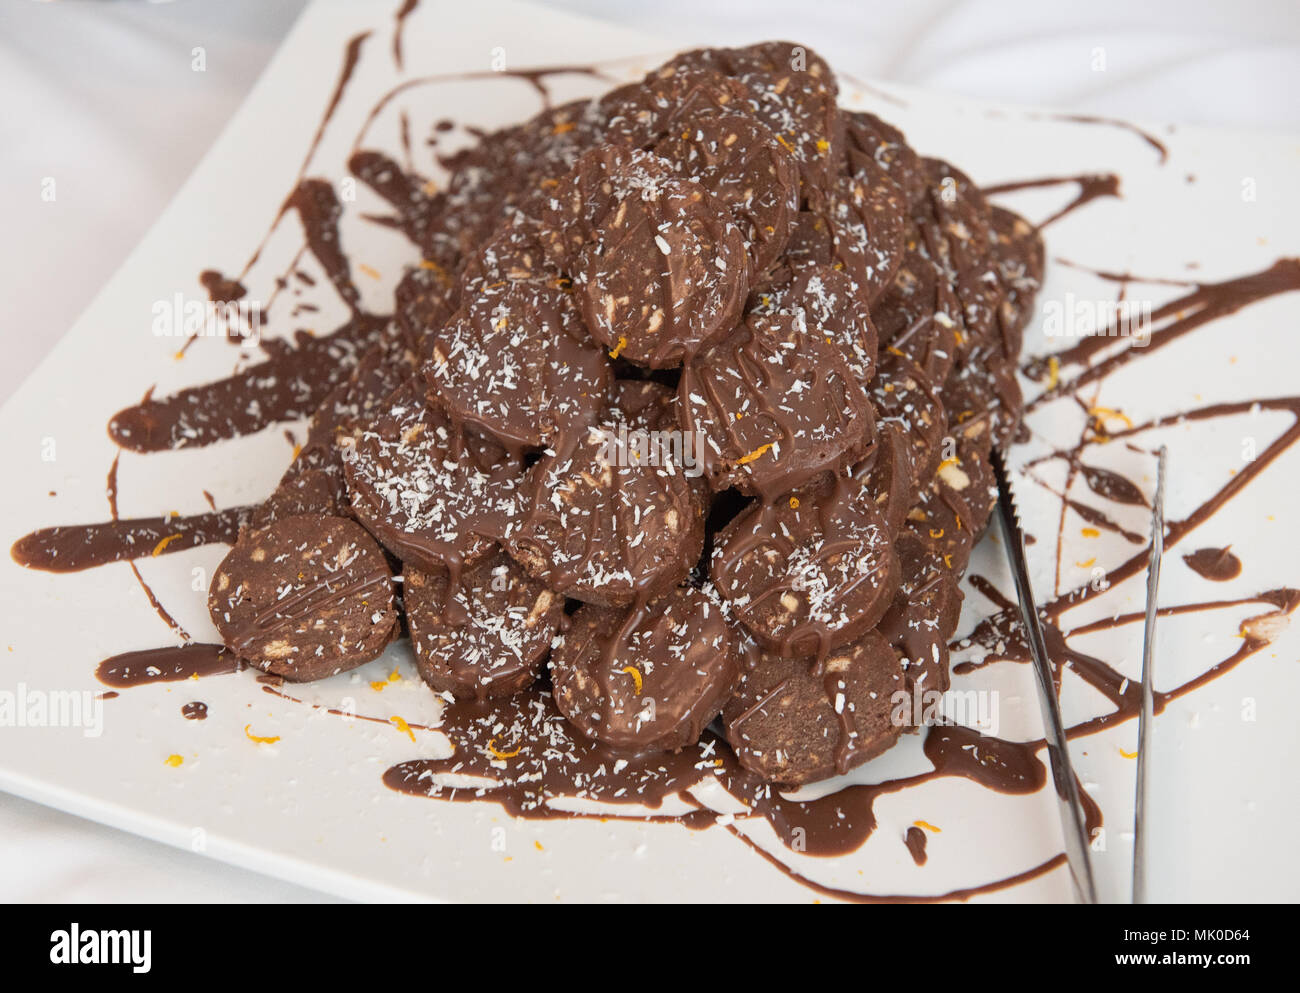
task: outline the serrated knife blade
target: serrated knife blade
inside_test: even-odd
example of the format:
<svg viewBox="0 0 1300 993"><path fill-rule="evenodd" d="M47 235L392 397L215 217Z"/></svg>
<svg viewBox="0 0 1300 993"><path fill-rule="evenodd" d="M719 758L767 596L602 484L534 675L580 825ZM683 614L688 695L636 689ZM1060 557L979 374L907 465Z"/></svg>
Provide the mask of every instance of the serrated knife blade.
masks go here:
<svg viewBox="0 0 1300 993"><path fill-rule="evenodd" d="M1065 729L1061 716L1054 675L1028 573L1023 533L1002 453L995 448L990 456L998 489L997 512L1004 538L1004 544L1015 583L1020 610L1037 682L1044 727L1044 737L1061 819L1067 860L1078 898L1082 903L1097 903L1096 887L1091 863L1089 839L1077 779L1072 768Z"/></svg>
<svg viewBox="0 0 1300 993"><path fill-rule="evenodd" d="M1154 719L1154 657L1158 600L1158 588L1164 541L1164 511L1163 507L1167 454L1166 448L1161 447L1158 452L1157 486L1152 505L1151 544L1148 563L1144 635L1141 680L1141 707L1139 713L1134 825L1134 847L1132 889L1132 903L1147 903L1145 810L1149 786L1148 759L1150 736Z"/></svg>

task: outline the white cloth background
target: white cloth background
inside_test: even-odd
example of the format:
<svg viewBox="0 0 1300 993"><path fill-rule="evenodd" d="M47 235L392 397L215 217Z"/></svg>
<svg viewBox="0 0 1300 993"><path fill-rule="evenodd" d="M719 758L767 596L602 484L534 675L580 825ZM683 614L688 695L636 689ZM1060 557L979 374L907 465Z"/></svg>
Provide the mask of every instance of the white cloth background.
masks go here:
<svg viewBox="0 0 1300 993"><path fill-rule="evenodd" d="M153 222L245 95L303 5L301 0L178 0L167 4L101 0L0 0L0 183L4 208L0 242L0 402L10 394L74 320ZM1168 122L1300 132L1300 5L1294 0L1096 0L1069 4L1032 0L654 0L549 0L553 6L703 45L785 37L810 44L842 71L997 100L1058 106L1077 112ZM219 864L0 794L0 900L271 901L325 899L311 891ZM190 71L191 49L206 48L207 71ZM46 176L57 182L56 202L43 202L39 191ZM386 15L397 0L355 0L374 3ZM1104 51L1105 71L1093 70L1096 51Z"/></svg>

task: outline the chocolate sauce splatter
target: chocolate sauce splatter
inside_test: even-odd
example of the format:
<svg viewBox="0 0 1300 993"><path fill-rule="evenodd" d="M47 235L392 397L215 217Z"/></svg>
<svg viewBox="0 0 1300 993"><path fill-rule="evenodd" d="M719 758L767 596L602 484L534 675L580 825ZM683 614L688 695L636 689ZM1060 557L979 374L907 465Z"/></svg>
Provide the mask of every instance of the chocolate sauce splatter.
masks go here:
<svg viewBox="0 0 1300 993"><path fill-rule="evenodd" d="M222 645L192 643L185 645L129 652L113 656L100 663L96 670L96 677L105 685L120 689L161 682L177 682L196 677L200 678L242 671L246 666Z"/></svg>
<svg viewBox="0 0 1300 993"><path fill-rule="evenodd" d="M199 701L194 701L185 704L181 709L182 716L187 720L201 721L206 719L208 714L208 707L206 703Z"/></svg>
<svg viewBox="0 0 1300 993"><path fill-rule="evenodd" d="M1059 210L1038 224L1037 228L1041 230L1097 199L1105 197L1120 197L1120 178L1113 174L1081 174L1073 176L1053 177L1010 182L984 188L984 192L991 195L1027 189L1069 184L1074 184L1079 188L1076 197Z"/></svg>
<svg viewBox="0 0 1300 993"><path fill-rule="evenodd" d="M1219 548L1206 547L1186 554L1182 557L1186 564L1202 577L1212 581L1225 582L1236 578L1242 573L1242 564L1240 559L1232 553L1229 547Z"/></svg>
<svg viewBox="0 0 1300 993"><path fill-rule="evenodd" d="M904 842L915 864L922 867L926 862L928 857L926 852L927 838L925 831L918 826L910 826L905 833Z"/></svg>

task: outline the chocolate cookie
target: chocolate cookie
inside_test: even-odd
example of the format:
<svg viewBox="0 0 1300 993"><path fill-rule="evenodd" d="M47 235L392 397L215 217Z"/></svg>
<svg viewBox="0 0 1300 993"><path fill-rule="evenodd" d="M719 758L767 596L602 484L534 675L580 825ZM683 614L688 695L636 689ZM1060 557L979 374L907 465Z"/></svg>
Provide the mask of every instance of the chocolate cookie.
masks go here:
<svg viewBox="0 0 1300 993"><path fill-rule="evenodd" d="M790 259L799 262L814 262L837 269L849 277L864 306L870 306L887 290L904 254L905 221L903 212L904 196L891 179L867 164L859 169L834 178L824 192L798 216L787 250Z"/></svg>
<svg viewBox="0 0 1300 993"><path fill-rule="evenodd" d="M904 193L908 207L918 205L927 193L928 181L920 158L907 142L902 132L873 114L863 111L852 111L842 110L845 126L850 168L860 165L863 159L869 159L885 172Z"/></svg>
<svg viewBox="0 0 1300 993"><path fill-rule="evenodd" d="M591 605L580 608L552 654L550 668L556 705L579 732L615 748L635 752L654 750L674 751L697 741L733 690L741 669L736 639L717 598L691 586L680 586L659 598L621 612Z"/></svg>
<svg viewBox="0 0 1300 993"><path fill-rule="evenodd" d="M924 159L923 164L930 182L928 205L937 226L938 237L932 244L936 259L956 293L961 304L962 327L958 339L957 360L962 359L969 350L994 339L998 331L997 321L1002 298L1002 288L993 249L990 208L982 193L964 173L942 160Z"/></svg>
<svg viewBox="0 0 1300 993"><path fill-rule="evenodd" d="M738 691L722 712L725 736L743 766L767 781L797 786L847 772L890 747L903 730L891 714L899 702L895 695L907 691L899 658L881 634L870 632L828 654L822 673L815 674L806 659L792 659L765 652L742 678Z"/></svg>
<svg viewBox="0 0 1300 993"><path fill-rule="evenodd" d="M904 431L897 423L891 421L879 423L877 443L867 458L852 469L852 475L867 486L890 534L897 534L918 494L920 482L916 479L912 445Z"/></svg>
<svg viewBox="0 0 1300 993"><path fill-rule="evenodd" d="M891 283L871 311L880 335L881 350L911 360L931 383L942 384L956 359L957 351L964 332L961 302L954 288L952 278L938 260L938 245L943 239L933 218L914 216L907 223L904 254Z"/></svg>
<svg viewBox="0 0 1300 993"><path fill-rule="evenodd" d="M672 163L681 174L695 179L728 209L748 244L750 271L754 278L771 270L785 249L799 206L798 168L793 156L765 127L749 117L733 114L686 122L679 132L667 135L654 146L654 153Z"/></svg>
<svg viewBox="0 0 1300 993"><path fill-rule="evenodd" d="M711 68L669 63L646 75L642 81L617 88L598 101L604 122L604 141L636 148L649 148L662 138L699 125L714 117L734 114L746 107L753 96L741 82Z"/></svg>
<svg viewBox="0 0 1300 993"><path fill-rule="evenodd" d="M843 159L844 127L836 100L838 90L833 74L821 58L806 47L784 42L772 42L736 49L703 49L685 53L668 63L668 67L714 68L739 80L749 90L749 112L772 131L776 138L791 151L799 165L803 198L812 199L830 187Z"/></svg>
<svg viewBox="0 0 1300 993"><path fill-rule="evenodd" d="M943 443L948 417L937 387L914 362L900 354L886 354L882 356L879 373L868 390L876 411L878 431L886 424L893 424L907 440L911 454L912 472L917 489L933 475L943 457Z"/></svg>
<svg viewBox="0 0 1300 993"><path fill-rule="evenodd" d="M1003 296L999 312L999 328L1001 335L1003 357L1014 363L1018 362L1023 340L1023 332L1032 314L1033 300L1040 288L1044 269L1045 251L1040 233L1020 216L1005 208L994 206L991 210L991 235L993 239L993 252L1002 284Z"/></svg>
<svg viewBox="0 0 1300 993"><path fill-rule="evenodd" d="M811 331L801 314L754 314L728 337L697 355L684 368L678 388L682 426L687 435L700 437L704 471L715 490L733 485L745 493L773 497L808 481L819 473L835 470L857 459L869 449L875 435L873 412L867 396L835 343Z"/></svg>
<svg viewBox="0 0 1300 993"><path fill-rule="evenodd" d="M410 380L367 424L339 438L352 508L359 520L398 558L429 572L455 571L484 557L493 549L493 537L502 533L519 512L522 504L522 479L519 467L499 446L470 432L462 432L446 415L425 403L419 380Z"/></svg>
<svg viewBox="0 0 1300 993"><path fill-rule="evenodd" d="M242 535L215 572L208 597L210 615L228 649L252 665L292 681L318 680L352 668L376 658L399 631L390 570L379 546L357 523L338 517L303 515L284 519Z"/></svg>
<svg viewBox="0 0 1300 993"><path fill-rule="evenodd" d="M702 489L686 473L697 456L672 443L682 435L663 433L672 428L671 393L654 383L621 384L617 393L628 410L613 405L610 417L566 448L546 456L529 470L527 513L506 537L506 549L536 578L569 597L609 606L663 593L680 583L699 559L703 544L704 508Z"/></svg>
<svg viewBox="0 0 1300 993"><path fill-rule="evenodd" d="M478 699L507 695L532 685L564 615L564 599L525 575L522 569L501 550L462 574L453 590L447 574L408 569L404 571L404 601L417 667L423 679L434 691Z"/></svg>
<svg viewBox="0 0 1300 993"><path fill-rule="evenodd" d="M379 340L359 361L349 380L332 390L310 420L305 441L295 451L293 461L272 494L250 517L249 528L260 528L282 518L304 514L321 514L329 516L351 516L341 457L336 448L337 437L370 417L384 400L415 372L416 358L403 331L395 324L389 326Z"/></svg>
<svg viewBox="0 0 1300 993"><path fill-rule="evenodd" d="M948 568L932 543L927 542L909 529L898 535L895 546L900 562L901 581L899 590L877 629L901 655L905 680L911 692L945 693L951 684L948 641L958 624L962 599L957 573Z"/></svg>
<svg viewBox="0 0 1300 993"><path fill-rule="evenodd" d="M561 436L593 422L603 408L613 375L606 354L581 334L581 320L570 294L563 289L521 281L483 288L447 325L433 333L434 343L423 371L432 393L454 421L468 425L492 437L516 454L556 442Z"/></svg>
<svg viewBox="0 0 1300 993"><path fill-rule="evenodd" d="M877 506L873 490L865 480L836 476L794 491L773 503L758 503L732 521L716 537L709 577L731 605L736 618L767 650L786 657L816 656L820 663L830 649L851 640L874 626L888 607L898 584L898 561L891 547L890 529Z"/></svg>
<svg viewBox="0 0 1300 993"><path fill-rule="evenodd" d="M862 302L856 286L841 270L820 263L804 263L793 268L783 267L769 284L750 295L749 310L750 315L791 315L800 328L837 346L854 378L865 388L871 384L876 374L878 335L867 307Z"/></svg>
<svg viewBox="0 0 1300 993"><path fill-rule="evenodd" d="M572 277L588 332L615 355L655 369L675 366L736 324L749 286L747 247L727 208L700 184L677 176L669 162L653 154L608 144L585 154L542 213L552 233L545 244L558 266Z"/></svg>

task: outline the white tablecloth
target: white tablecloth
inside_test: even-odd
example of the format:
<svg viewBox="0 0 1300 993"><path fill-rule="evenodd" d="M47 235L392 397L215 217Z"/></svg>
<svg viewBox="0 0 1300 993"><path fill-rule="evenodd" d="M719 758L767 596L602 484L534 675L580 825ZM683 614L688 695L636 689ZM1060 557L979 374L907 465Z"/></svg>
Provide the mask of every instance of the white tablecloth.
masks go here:
<svg viewBox="0 0 1300 993"><path fill-rule="evenodd" d="M6 399L73 321L153 222L238 105L303 5L301 0L178 0L173 3L0 0L0 188L5 194L0 258L1 400ZM1294 0L1094 0L1070 6L1033 0L747 0L743 3L689 0L551 0L553 6L661 34L721 45L781 36L809 43L842 71L1006 101L1060 106L1077 112L1164 121L1300 132L1300 5ZM269 901L323 899L320 894L162 846L0 794L0 900ZM205 47L207 71L191 71L191 49ZM57 199L48 203L39 195L46 176L55 178ZM375 3L385 17L397 0L356 0Z"/></svg>

